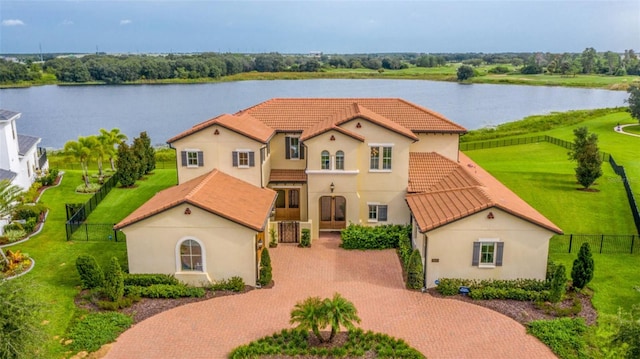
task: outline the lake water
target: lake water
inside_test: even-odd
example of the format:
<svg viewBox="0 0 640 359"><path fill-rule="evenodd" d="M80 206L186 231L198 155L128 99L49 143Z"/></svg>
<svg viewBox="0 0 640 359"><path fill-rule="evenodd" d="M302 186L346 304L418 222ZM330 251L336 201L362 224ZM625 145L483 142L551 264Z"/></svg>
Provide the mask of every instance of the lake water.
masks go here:
<svg viewBox="0 0 640 359"><path fill-rule="evenodd" d="M100 128L119 128L132 139L142 131L147 131L154 144L163 144L169 138L198 123L225 113L233 113L274 97L395 97L402 98L441 113L451 120L471 129L517 120L530 115L562 111L623 106L628 93L621 91L532 86L467 84L414 80L278 80L179 85L64 86L45 86L20 89L0 89L0 108L20 112L24 115L18 121L18 129L20 133L42 137L42 147L61 148L67 140L98 133Z"/></svg>

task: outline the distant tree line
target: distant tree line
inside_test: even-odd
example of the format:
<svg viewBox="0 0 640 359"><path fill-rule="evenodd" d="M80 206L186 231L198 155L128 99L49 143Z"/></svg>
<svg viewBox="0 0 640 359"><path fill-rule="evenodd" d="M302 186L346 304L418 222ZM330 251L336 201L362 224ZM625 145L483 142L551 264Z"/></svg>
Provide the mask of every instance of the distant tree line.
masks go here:
<svg viewBox="0 0 640 359"><path fill-rule="evenodd" d="M245 72L315 72L338 68L385 70L394 70L412 67L440 67L454 62L473 67L488 65L497 65L489 72L498 73L519 72L525 74L540 74L544 73L565 75L588 74L599 74L616 76L629 75L640 75L640 62L634 50L625 50L624 55L610 51L598 53L594 48L587 48L581 53L501 53L495 54L473 53L435 53L429 54L409 53L347 54L311 56L303 55L285 55L277 53L251 54L211 53L155 55L113 55L101 54L78 56L47 56L45 63L38 62L35 54L18 57L22 62L0 60L0 82L7 83L38 80L44 71L55 75L58 81L79 83L95 81L113 84L143 80L218 78Z"/></svg>

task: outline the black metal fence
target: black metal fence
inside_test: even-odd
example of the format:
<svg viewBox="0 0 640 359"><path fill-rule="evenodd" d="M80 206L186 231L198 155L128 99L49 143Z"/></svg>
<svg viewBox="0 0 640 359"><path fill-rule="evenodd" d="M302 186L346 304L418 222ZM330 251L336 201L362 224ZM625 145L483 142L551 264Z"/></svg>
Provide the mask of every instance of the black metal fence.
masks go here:
<svg viewBox="0 0 640 359"><path fill-rule="evenodd" d="M619 175L624 186L625 190L632 213L634 222L639 235L640 233L640 214L639 210L638 205L632 191L625 171L623 166L619 166L614 160L613 156L609 156L609 162L613 169L615 173Z"/></svg>
<svg viewBox="0 0 640 359"><path fill-rule="evenodd" d="M108 179L96 193L94 193L88 201L82 204L65 204L67 217L66 228L66 236L67 240L71 240L73 235L84 223L88 217L101 201L105 198L112 188L116 186L117 182L116 176L113 176Z"/></svg>
<svg viewBox="0 0 640 359"><path fill-rule="evenodd" d="M72 235L68 240L79 241L105 241L124 242L126 238L123 232L113 229L114 224L102 223L74 223L70 224L66 224L74 227Z"/></svg>
<svg viewBox="0 0 640 359"><path fill-rule="evenodd" d="M551 239L561 244L551 246L552 249L558 250L562 253L568 253L577 252L583 243L589 243L592 253L607 254L640 254L640 236L636 235L596 234L567 234L563 235L556 235Z"/></svg>

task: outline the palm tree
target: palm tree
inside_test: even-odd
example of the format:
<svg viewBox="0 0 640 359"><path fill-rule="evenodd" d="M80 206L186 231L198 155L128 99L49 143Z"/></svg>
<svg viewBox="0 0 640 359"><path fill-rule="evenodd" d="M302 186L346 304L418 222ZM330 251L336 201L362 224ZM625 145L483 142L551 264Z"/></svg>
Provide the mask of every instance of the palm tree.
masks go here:
<svg viewBox="0 0 640 359"><path fill-rule="evenodd" d="M6 180L0 180L0 218L6 217L11 214L22 192L21 188L15 185L12 185L10 181L5 179Z"/></svg>
<svg viewBox="0 0 640 359"><path fill-rule="evenodd" d="M69 141L65 143L64 150L66 153L71 155L77 159L80 163L82 168L85 185L87 187L89 186L88 167L88 162L93 152L97 146L98 142L96 136L90 136L86 137L78 137L78 141Z"/></svg>
<svg viewBox="0 0 640 359"><path fill-rule="evenodd" d="M353 303L343 297L339 293L335 293L332 299L326 298L323 302L324 311L328 322L331 327L331 333L328 341L332 342L336 334L340 329L341 326L350 330L355 328L354 322L360 323L361 319L357 316L357 310Z"/></svg>
<svg viewBox="0 0 640 359"><path fill-rule="evenodd" d="M296 329L308 331L311 330L320 342L324 342L324 338L320 334L320 328L324 328L328 323L324 305L322 300L318 297L310 297L301 302L296 303L291 313L290 323L293 324L298 323Z"/></svg>
<svg viewBox="0 0 640 359"><path fill-rule="evenodd" d="M105 147L105 155L109 157L112 172L115 171L115 163L114 159L117 152L116 146L128 139L126 135L120 132L120 129L114 128L109 131L105 129L100 129L100 135L98 136L101 142L107 144Z"/></svg>

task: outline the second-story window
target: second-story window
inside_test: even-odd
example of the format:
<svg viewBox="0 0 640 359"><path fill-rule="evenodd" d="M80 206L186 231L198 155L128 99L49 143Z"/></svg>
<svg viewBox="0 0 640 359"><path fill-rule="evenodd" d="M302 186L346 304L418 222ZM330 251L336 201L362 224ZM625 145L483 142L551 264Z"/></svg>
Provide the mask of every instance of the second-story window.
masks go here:
<svg viewBox="0 0 640 359"><path fill-rule="evenodd" d="M187 167L201 167L204 165L203 156L203 152L196 150L186 150L181 152L181 165Z"/></svg>
<svg viewBox="0 0 640 359"><path fill-rule="evenodd" d="M232 152L232 163L233 167L246 168L255 166L255 152L247 150L238 150Z"/></svg>
<svg viewBox="0 0 640 359"><path fill-rule="evenodd" d="M321 169L325 170L329 170L330 168L330 155L328 151L324 150L321 154Z"/></svg>
<svg viewBox="0 0 640 359"><path fill-rule="evenodd" d="M336 152L335 161L335 169L338 170L344 170L344 152L340 150Z"/></svg>
<svg viewBox="0 0 640 359"><path fill-rule="evenodd" d="M392 146L374 145L370 147L370 170L381 170L388 171L392 169Z"/></svg>
<svg viewBox="0 0 640 359"><path fill-rule="evenodd" d="M299 137L295 136L285 136L285 153L286 159L304 159L304 146L300 142Z"/></svg>

